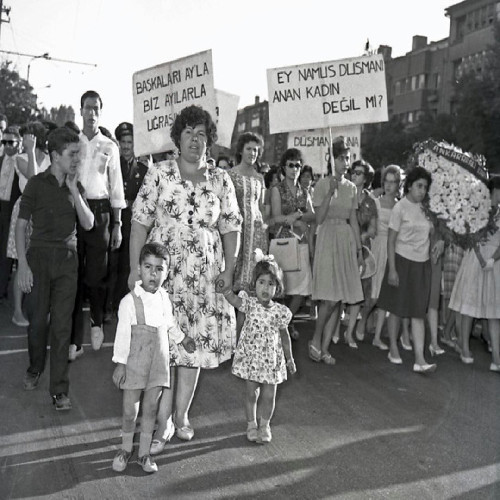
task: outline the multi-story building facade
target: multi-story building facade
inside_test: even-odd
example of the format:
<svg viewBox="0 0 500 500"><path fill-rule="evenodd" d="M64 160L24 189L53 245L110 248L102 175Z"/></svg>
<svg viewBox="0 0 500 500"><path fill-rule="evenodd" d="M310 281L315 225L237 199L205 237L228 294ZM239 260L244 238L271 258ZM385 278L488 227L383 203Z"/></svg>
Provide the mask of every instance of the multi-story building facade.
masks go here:
<svg viewBox="0 0 500 500"><path fill-rule="evenodd" d="M455 82L465 72L473 70L480 72L484 63L484 59L489 47L494 42L494 33L493 26L495 18L500 19L500 0L466 0L446 8L444 14L450 18L449 36L441 40L429 43L426 36L414 35L412 42L412 50L402 56L392 58L392 47L383 45L377 50L383 54L386 65L386 74L389 118L396 116L407 126L414 124L425 114L452 114L454 110L454 94ZM260 101L257 96L254 104L239 110L232 138L233 152L235 143L239 134L246 131L256 131L263 136L266 144L263 161L275 164L287 147L287 134L269 134L268 101Z"/></svg>

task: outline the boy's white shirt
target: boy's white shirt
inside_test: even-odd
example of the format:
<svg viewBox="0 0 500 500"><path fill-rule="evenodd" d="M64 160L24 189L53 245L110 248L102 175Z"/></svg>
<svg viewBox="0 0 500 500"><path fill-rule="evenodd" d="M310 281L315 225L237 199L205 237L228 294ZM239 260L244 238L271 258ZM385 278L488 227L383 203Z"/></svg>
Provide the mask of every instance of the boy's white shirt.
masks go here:
<svg viewBox="0 0 500 500"><path fill-rule="evenodd" d="M177 344L181 342L185 336L180 329L174 316L173 315L171 303L167 292L161 286L155 293L151 293L144 290L141 285L141 280L135 283L134 292L142 301L144 306L145 324L149 326L163 328L168 332L169 338ZM131 325L137 325L137 320L135 306L132 295L129 293L120 302L118 314L118 323L117 327L112 362L126 364L130 352L131 332Z"/></svg>

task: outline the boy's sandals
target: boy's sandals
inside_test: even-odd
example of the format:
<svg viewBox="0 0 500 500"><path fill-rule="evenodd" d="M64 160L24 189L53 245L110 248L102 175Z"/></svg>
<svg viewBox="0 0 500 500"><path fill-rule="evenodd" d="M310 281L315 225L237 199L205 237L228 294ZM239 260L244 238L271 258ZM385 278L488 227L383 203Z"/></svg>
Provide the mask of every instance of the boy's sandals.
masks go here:
<svg viewBox="0 0 500 500"><path fill-rule="evenodd" d="M322 359L321 351L315 347L312 343L313 342L309 340L308 345L309 356L311 360L316 362L320 362Z"/></svg>

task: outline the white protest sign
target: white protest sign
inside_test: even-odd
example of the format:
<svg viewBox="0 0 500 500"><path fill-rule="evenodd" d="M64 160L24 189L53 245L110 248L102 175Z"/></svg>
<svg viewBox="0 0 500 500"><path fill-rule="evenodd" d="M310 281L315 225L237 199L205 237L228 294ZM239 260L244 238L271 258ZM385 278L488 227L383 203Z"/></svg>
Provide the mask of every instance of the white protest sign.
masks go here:
<svg viewBox="0 0 500 500"><path fill-rule="evenodd" d="M217 144L223 147L230 149L231 147L231 140L238 109L239 100L239 96L225 92L215 88L216 101L217 105L216 112L217 133L218 137Z"/></svg>
<svg viewBox="0 0 500 500"><path fill-rule="evenodd" d="M316 63L271 69L267 69L270 133L275 133L386 121L388 120L386 80L385 82L385 65L382 55L374 55L328 62Z"/></svg>
<svg viewBox="0 0 500 500"><path fill-rule="evenodd" d="M312 130L290 132L288 135L288 148L296 148L300 150L303 156L304 164L310 165L313 169L314 173L319 174L326 173L328 160L330 156L330 133L329 129L316 129ZM350 147L351 155L351 163L361 158L361 126L356 125L347 127L331 128L333 139L339 136L343 136L347 145Z"/></svg>
<svg viewBox="0 0 500 500"><path fill-rule="evenodd" d="M170 129L176 116L184 108L191 105L197 105L209 112L214 120L216 107L213 75L212 52L208 50L133 73L134 126L134 148L136 156L158 153L174 148L170 135Z"/></svg>

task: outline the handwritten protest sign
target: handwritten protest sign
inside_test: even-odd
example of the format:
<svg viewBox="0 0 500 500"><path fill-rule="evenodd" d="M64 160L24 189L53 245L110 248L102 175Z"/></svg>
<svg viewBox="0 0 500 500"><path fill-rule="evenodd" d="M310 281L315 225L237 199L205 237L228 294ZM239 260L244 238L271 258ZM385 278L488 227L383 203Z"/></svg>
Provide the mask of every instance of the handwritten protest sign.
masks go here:
<svg viewBox="0 0 500 500"><path fill-rule="evenodd" d="M288 148L297 148L302 152L304 160L304 164L310 165L313 169L314 173L323 174L327 172L327 164L330 154L330 129L315 129L304 131L296 131L288 133ZM361 127L358 125L333 128L331 130L333 139L339 136L344 136L347 145L350 147L351 155L351 162L361 158Z"/></svg>
<svg viewBox="0 0 500 500"><path fill-rule="evenodd" d="M271 69L267 70L269 105L270 133L275 133L377 122L388 121L386 82L385 77L385 65L382 55L374 55L328 62L316 63Z"/></svg>
<svg viewBox="0 0 500 500"><path fill-rule="evenodd" d="M214 121L216 104L213 77L212 51L208 50L133 73L134 126L134 148L137 156L157 153L175 148L170 138L170 129L177 114L184 108L191 105L199 105L211 114Z"/></svg>
<svg viewBox="0 0 500 500"><path fill-rule="evenodd" d="M216 108L216 115L217 133L218 137L217 144L227 148L231 148L231 140L238 109L239 96L216 89L215 91L217 107Z"/></svg>

